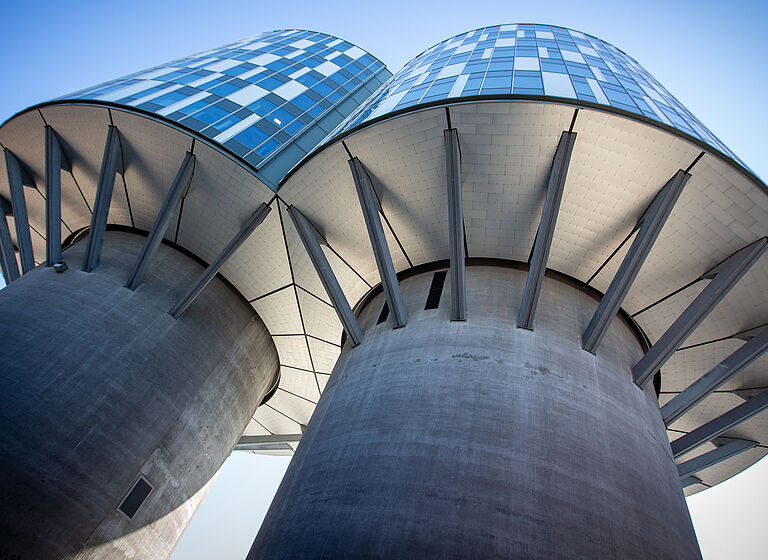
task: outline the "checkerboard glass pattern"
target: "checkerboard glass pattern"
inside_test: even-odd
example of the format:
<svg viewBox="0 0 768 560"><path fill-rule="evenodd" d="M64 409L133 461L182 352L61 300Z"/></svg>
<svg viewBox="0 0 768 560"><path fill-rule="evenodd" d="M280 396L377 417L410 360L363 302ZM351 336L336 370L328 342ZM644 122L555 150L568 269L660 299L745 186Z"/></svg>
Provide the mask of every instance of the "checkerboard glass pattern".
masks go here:
<svg viewBox="0 0 768 560"><path fill-rule="evenodd" d="M329 111L342 110L339 103L383 68L384 64L360 48L333 36L302 30L281 30L267 33L185 58L65 96L58 99L83 99L112 102L138 108L173 120L223 145L253 165L258 165ZM347 108L345 116L354 108Z"/></svg>
<svg viewBox="0 0 768 560"><path fill-rule="evenodd" d="M632 58L606 42L579 32L555 26L531 24L513 24L482 28L456 36L432 47L411 61L331 134L332 136L380 116L420 104L461 97L510 95L559 97L584 101L616 108L660 122L700 139L736 160L741 161L658 82Z"/></svg>

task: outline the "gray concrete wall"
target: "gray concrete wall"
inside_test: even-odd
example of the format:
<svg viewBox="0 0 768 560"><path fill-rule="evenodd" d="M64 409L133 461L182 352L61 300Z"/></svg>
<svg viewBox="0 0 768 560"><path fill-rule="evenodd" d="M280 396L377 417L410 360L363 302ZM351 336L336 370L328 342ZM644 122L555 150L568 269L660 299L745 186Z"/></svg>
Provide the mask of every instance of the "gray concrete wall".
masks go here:
<svg viewBox="0 0 768 560"><path fill-rule="evenodd" d="M232 449L253 412L274 381L278 365L276 350L264 325L246 302L216 278L178 321L166 313L203 268L171 247L161 246L144 284L134 293L123 287L145 238L127 233L107 232L101 266L91 273L80 272L84 241L63 252L70 269L60 275L51 268L37 268L0 292L0 450L0 554L26 559L160 559L169 556L207 489L206 485ZM141 472L155 488L131 520L116 509Z"/></svg>
<svg viewBox="0 0 768 560"><path fill-rule="evenodd" d="M380 295L360 312L365 337L360 347L343 352L247 558L251 560L285 558L377 558L696 559L700 554L652 387L644 391L633 384L629 367L643 354L639 343L625 322L615 320L596 357L580 349L580 338L598 302L579 288L546 277L532 332L514 327L526 273L518 270L471 266L467 271L469 316L467 322L450 322L450 285L447 281L438 310L424 310L432 272L402 281L409 317L408 326L393 331L390 322L374 325L384 301Z"/></svg>

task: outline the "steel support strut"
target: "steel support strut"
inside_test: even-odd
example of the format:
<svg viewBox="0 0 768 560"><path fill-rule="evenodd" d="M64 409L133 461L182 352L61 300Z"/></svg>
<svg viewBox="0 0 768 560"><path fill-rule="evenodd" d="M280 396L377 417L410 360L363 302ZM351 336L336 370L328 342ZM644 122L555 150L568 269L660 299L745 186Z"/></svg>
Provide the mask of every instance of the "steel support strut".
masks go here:
<svg viewBox="0 0 768 560"><path fill-rule="evenodd" d="M353 157L349 162L364 218L370 241L380 276L384 293L390 309L395 328L404 327L407 321L407 314L389 249L386 240L373 187L364 167L357 157Z"/></svg>
<svg viewBox="0 0 768 560"><path fill-rule="evenodd" d="M22 274L32 270L35 265L25 198L23 190L24 185L34 187L34 183L24 168L11 151L6 148L5 153L6 168L11 196L11 202L17 237L17 242L19 250Z"/></svg>
<svg viewBox="0 0 768 560"><path fill-rule="evenodd" d="M760 257L768 245L768 238L764 237L739 250L709 272L702 278L712 278L710 282L632 369L634 380L638 386L644 387L652 377L682 344L689 335L706 317L738 281Z"/></svg>
<svg viewBox="0 0 768 560"><path fill-rule="evenodd" d="M719 436L729 429L741 423L768 408L768 390L764 390L759 394L681 437L671 442L671 448L675 458Z"/></svg>
<svg viewBox="0 0 768 560"><path fill-rule="evenodd" d="M46 266L52 266L61 260L61 171L70 169L58 138L52 127L48 125L45 129L45 157L46 221Z"/></svg>
<svg viewBox="0 0 768 560"><path fill-rule="evenodd" d="M460 150L459 145L458 133L456 129L450 129L444 131L449 222L450 267L451 289L451 320L462 321L466 320L466 268L462 191Z"/></svg>
<svg viewBox="0 0 768 560"><path fill-rule="evenodd" d="M147 270L159 247L170 223L171 218L181 199L185 197L190 185L194 170L196 158L192 153L187 152L174 180L166 196L142 250L138 257L125 287L134 291L142 282Z"/></svg>
<svg viewBox="0 0 768 560"><path fill-rule="evenodd" d="M98 180L97 189L82 268L86 272L90 272L98 266L105 233L116 173L123 173L119 134L118 129L110 124L108 132Z"/></svg>
<svg viewBox="0 0 768 560"><path fill-rule="evenodd" d="M740 439L736 439L718 447L714 450L705 453L699 456L682 463L677 466L680 478L684 479L703 469L713 466L732 457L757 446L758 442Z"/></svg>
<svg viewBox="0 0 768 560"><path fill-rule="evenodd" d="M517 327L533 330L533 320L546 268L546 264L551 246L571 155L576 137L576 133L563 130L557 147L549 177L545 202L540 222L534 243L527 279L517 320Z"/></svg>
<svg viewBox="0 0 768 560"><path fill-rule="evenodd" d="M352 346L358 346L363 339L363 332L333 271L318 241L316 229L303 214L291 205L288 210L290 216L314 267L332 304Z"/></svg>
<svg viewBox="0 0 768 560"><path fill-rule="evenodd" d="M592 318L582 337L582 347L589 352L595 352L622 303L648 255L682 190L691 176L680 169L659 192L638 223L639 230L630 248Z"/></svg>
<svg viewBox="0 0 768 560"><path fill-rule="evenodd" d="M252 215L241 229L216 258L205 270L187 292L174 306L168 313L177 320L213 278L228 259L242 244L266 217L272 208L263 202Z"/></svg>
<svg viewBox="0 0 768 560"><path fill-rule="evenodd" d="M9 284L19 277L19 270L15 255L15 249L11 238L6 216L12 214L11 205L2 197L0 197L0 265L6 284Z"/></svg>
<svg viewBox="0 0 768 560"><path fill-rule="evenodd" d="M685 389L662 407L661 412L664 423L668 426L727 381L765 353L768 349L768 326L761 333L748 341L700 378Z"/></svg>

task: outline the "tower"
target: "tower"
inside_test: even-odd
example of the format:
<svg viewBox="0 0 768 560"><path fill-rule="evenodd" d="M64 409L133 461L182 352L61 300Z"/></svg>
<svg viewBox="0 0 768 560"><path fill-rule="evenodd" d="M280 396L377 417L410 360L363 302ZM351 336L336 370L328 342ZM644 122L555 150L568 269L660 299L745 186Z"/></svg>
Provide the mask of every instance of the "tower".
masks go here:
<svg viewBox="0 0 768 560"><path fill-rule="evenodd" d="M259 386L236 415L242 425L260 402L237 447L267 451L299 447L249 557L362 556L699 557L683 496L726 479L760 458L766 425L757 414L767 406L758 360L767 348L765 274L766 187L632 58L597 38L559 27L521 24L483 28L448 39L418 56L390 80L377 60L338 39L280 32L155 70L75 94L86 101L61 100L20 114L1 127L15 231L5 235L4 271L14 279L10 240L18 245L23 274L0 299L29 333L45 332L46 340L99 327L101 314L71 325L69 312L83 305L83 296L54 318L44 312L52 303L38 294L111 294L120 306L157 304L158 325L141 319L110 343L83 343L79 360L92 349L144 348L124 341L132 333L186 327L170 358L207 346L207 335L222 337L220 354L205 355L213 367L230 355L226 342L243 327L218 311L237 308L253 331L230 369L261 373L234 388L227 372L209 398L224 407L219 391ZM50 267L32 269L24 217L35 231L54 231L56 182L70 181L82 191L77 162L97 193L119 173L126 199L95 195L90 229L71 236L60 269L55 243L40 243ZM119 538L121 544L153 529L152 504L167 483L140 464L100 507L113 515L143 477L152 490L137 511L143 530ZM329 105L315 116L299 99L338 81L355 61L369 73L344 92L325 92ZM209 476L237 439L236 425L191 446L220 442ZM45 208L23 195L28 184L46 184ZM215 287L240 303L207 302ZM134 520L101 528L122 536ZM171 378L164 391L175 394L178 380ZM145 267L145 285L131 285ZM326 52L343 45L343 56Z"/></svg>

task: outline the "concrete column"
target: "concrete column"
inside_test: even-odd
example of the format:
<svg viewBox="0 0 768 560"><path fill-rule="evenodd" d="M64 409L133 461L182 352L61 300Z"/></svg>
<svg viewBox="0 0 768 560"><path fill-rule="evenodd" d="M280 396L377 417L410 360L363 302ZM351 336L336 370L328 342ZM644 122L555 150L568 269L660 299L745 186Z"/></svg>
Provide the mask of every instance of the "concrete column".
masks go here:
<svg viewBox="0 0 768 560"><path fill-rule="evenodd" d="M274 382L278 366L277 353L265 326L243 299L221 280L215 278L181 319L175 321L167 312L204 268L181 252L163 245L143 284L134 292L123 287L146 238L129 233L107 232L100 266L90 273L78 271L86 243L80 241L62 254L70 269L60 274L52 268L38 267L0 292L0 487L0 557L28 559L167 559L206 492L209 481L230 452L258 404ZM116 509L141 475L154 487L131 519Z"/></svg>
<svg viewBox="0 0 768 560"><path fill-rule="evenodd" d="M613 321L596 356L582 350L580 337L598 303L584 288L548 276L544 280L533 332L515 327L516 313L526 280L526 271L508 268L467 267L468 321L450 322L450 286L446 283L438 309L424 310L432 272L401 281L409 318L408 326L394 331L387 323L375 324L384 299L378 295L359 314L365 333L362 344L353 349L346 345L248 556L249 560L287 558L449 558L697 559L700 554L652 386L642 390L632 382L631 366L643 353L635 334L623 319Z"/></svg>

